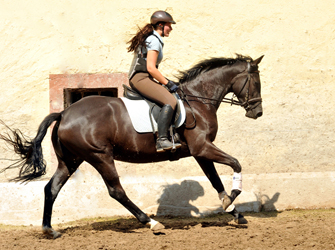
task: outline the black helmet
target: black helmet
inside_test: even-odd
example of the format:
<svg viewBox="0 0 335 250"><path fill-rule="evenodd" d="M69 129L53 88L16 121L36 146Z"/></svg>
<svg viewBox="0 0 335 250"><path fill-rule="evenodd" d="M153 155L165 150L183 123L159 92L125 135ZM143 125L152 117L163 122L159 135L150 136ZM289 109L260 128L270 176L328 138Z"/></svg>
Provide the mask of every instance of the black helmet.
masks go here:
<svg viewBox="0 0 335 250"><path fill-rule="evenodd" d="M150 20L152 25L155 25L160 22L176 24L176 22L175 22L170 14L164 11L157 11L153 13Z"/></svg>

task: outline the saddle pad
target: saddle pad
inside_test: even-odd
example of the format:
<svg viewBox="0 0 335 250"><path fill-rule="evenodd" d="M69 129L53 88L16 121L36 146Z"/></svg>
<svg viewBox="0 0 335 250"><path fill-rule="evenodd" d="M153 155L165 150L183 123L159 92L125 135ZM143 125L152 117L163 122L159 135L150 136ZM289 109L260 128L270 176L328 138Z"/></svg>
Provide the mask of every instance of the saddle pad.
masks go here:
<svg viewBox="0 0 335 250"><path fill-rule="evenodd" d="M123 97L119 98L123 101L126 107L131 119L134 129L139 133L144 133L153 132L153 131L149 115L150 108L147 102L143 100L131 100ZM176 129L177 128L183 125L186 118L186 112L182 101L179 98L178 102L179 102L181 112L175 124ZM155 132L157 132L157 124L153 116L150 114L151 115Z"/></svg>

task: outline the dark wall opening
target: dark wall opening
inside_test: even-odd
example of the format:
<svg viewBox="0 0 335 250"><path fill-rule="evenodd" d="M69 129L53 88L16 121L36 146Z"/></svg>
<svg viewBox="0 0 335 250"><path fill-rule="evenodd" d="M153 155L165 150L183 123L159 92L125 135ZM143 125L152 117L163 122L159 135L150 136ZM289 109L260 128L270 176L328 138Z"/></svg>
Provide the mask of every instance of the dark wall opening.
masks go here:
<svg viewBox="0 0 335 250"><path fill-rule="evenodd" d="M116 88L65 88L63 92L64 94L64 110L72 104L78 101L84 97L93 95L106 96L114 97L118 97L118 89Z"/></svg>

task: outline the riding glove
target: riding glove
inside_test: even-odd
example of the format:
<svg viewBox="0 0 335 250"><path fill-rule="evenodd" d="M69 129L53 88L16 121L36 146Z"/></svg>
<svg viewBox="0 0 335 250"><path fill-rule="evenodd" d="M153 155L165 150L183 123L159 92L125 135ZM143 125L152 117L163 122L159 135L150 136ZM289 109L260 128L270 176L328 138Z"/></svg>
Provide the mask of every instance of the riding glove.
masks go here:
<svg viewBox="0 0 335 250"><path fill-rule="evenodd" d="M180 88L175 84L177 83L172 82L174 81L168 80L168 84L167 82L166 86L169 90L171 93L175 92Z"/></svg>

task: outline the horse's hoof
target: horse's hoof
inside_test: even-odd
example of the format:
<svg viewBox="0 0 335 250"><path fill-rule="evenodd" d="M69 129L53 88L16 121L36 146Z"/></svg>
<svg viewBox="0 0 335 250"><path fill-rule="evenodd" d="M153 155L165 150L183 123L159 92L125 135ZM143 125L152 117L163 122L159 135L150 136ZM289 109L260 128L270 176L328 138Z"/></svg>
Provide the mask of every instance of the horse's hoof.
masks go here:
<svg viewBox="0 0 335 250"><path fill-rule="evenodd" d="M159 222L158 222L154 220L152 218L148 224L150 225L150 229L153 231L161 230L165 228L165 226Z"/></svg>
<svg viewBox="0 0 335 250"><path fill-rule="evenodd" d="M243 216L239 214L238 216L239 217L234 220L235 222L236 223L240 225L248 224L248 222Z"/></svg>
<svg viewBox="0 0 335 250"><path fill-rule="evenodd" d="M44 234L49 237L52 237L54 239L61 237L62 234L58 232L51 228L47 227L43 227L42 229L43 233Z"/></svg>
<svg viewBox="0 0 335 250"><path fill-rule="evenodd" d="M222 202L222 206L225 211L226 211L228 207L232 204L232 201L230 197L226 194L224 194Z"/></svg>

